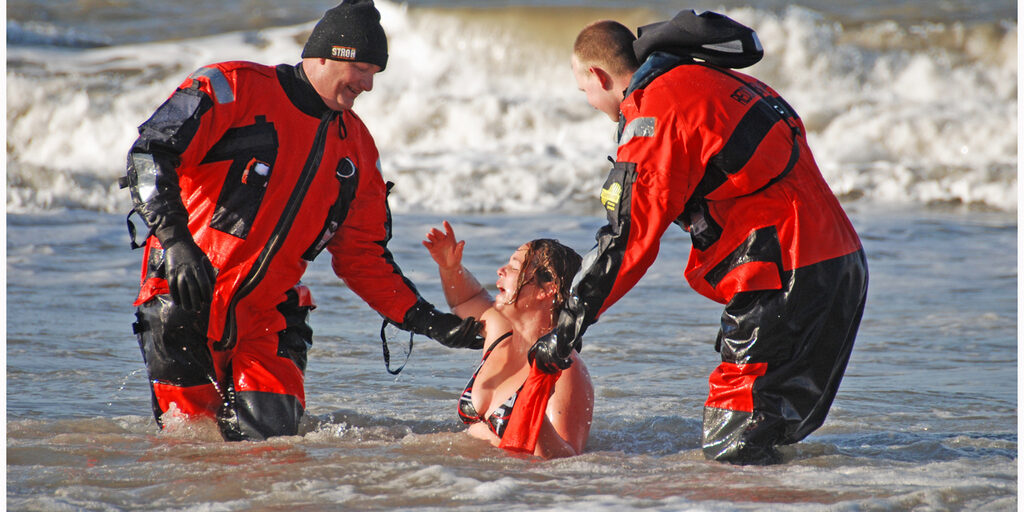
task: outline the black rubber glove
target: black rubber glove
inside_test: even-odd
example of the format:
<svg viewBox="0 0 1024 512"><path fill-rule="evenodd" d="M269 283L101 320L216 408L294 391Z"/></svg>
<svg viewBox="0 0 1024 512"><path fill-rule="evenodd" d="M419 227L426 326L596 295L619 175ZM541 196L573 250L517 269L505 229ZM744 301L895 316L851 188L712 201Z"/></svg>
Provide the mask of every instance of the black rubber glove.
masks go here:
<svg viewBox="0 0 1024 512"><path fill-rule="evenodd" d="M479 349L483 348L482 323L471 317L461 318L453 314L440 312L432 305L424 301L420 301L407 312L404 321L399 327L403 329L427 336L448 347Z"/></svg>
<svg viewBox="0 0 1024 512"><path fill-rule="evenodd" d="M214 284L216 278L214 268L206 255L198 246L186 229L183 235L180 229L165 240L158 235L164 250L164 261L169 291L173 302L187 310L197 312L212 301Z"/></svg>
<svg viewBox="0 0 1024 512"><path fill-rule="evenodd" d="M566 343L560 343L556 331L552 331L537 340L528 353L528 360L533 364L535 363L538 369L544 373L553 374L570 367L572 363L571 352L573 347Z"/></svg>

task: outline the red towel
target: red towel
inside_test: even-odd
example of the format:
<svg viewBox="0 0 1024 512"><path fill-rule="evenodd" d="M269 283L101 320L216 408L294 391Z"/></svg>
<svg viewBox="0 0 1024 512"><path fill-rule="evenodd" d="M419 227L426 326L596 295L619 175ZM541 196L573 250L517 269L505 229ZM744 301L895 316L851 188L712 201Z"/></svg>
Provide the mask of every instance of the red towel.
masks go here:
<svg viewBox="0 0 1024 512"><path fill-rule="evenodd" d="M511 417L502 437L499 447L507 450L529 454L533 454L544 419L548 402L556 382L561 375L561 371L555 374L548 374L541 371L534 364L522 389L518 394Z"/></svg>

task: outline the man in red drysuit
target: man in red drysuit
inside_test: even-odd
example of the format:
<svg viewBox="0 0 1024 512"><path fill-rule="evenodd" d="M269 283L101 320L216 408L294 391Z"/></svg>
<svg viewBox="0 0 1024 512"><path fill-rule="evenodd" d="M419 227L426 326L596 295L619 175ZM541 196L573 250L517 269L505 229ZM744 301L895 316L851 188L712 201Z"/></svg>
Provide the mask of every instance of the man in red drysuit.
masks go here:
<svg viewBox="0 0 1024 512"><path fill-rule="evenodd" d="M151 383L153 412L162 428L164 414L173 409L182 415L215 417L225 439L237 440L296 434L305 409L304 374L312 333L306 318L315 306L308 288L299 283L308 263L326 248L337 276L389 322L452 347L481 347L480 322L441 313L422 298L394 261L387 245L392 233L386 198L391 185L382 179L377 148L366 126L351 109L356 96L372 89L374 75L387 65L387 40L372 0L347 0L327 11L310 34L298 65L266 66L249 62L227 62L205 66L189 76L143 125L128 155L127 175L121 185L131 189L134 209L148 225L135 327Z"/></svg>
<svg viewBox="0 0 1024 512"><path fill-rule="evenodd" d="M619 123L617 157L600 196L610 222L597 232L597 246L585 259L554 332L540 339L531 351L539 365L553 371L570 363L566 357L587 327L637 283L658 253L661 236L673 222L691 233L692 244L685 276L695 291L726 305L716 343L722 362L712 374L703 418L702 445L706 458L740 464L767 464L781 461L775 446L798 442L823 423L847 365L864 307L867 284L866 259L856 232L820 173L807 144L804 126L792 108L768 85L731 69L753 65L764 54L754 31L716 13L684 11L671 20L639 28L637 39L628 28L610 20L592 23L576 39L572 64L577 83L592 105Z"/></svg>

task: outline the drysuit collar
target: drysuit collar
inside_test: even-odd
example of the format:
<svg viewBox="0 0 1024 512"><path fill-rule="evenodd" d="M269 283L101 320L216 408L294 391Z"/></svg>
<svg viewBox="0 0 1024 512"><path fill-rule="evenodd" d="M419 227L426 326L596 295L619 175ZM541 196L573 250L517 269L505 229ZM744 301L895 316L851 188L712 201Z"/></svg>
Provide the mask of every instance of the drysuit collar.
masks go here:
<svg viewBox="0 0 1024 512"><path fill-rule="evenodd" d="M655 78L676 67L683 64L694 63L693 59L683 57L660 51L656 51L651 54L633 74L629 85L624 94L624 98L629 97L632 92L638 89L642 89L651 83Z"/></svg>
<svg viewBox="0 0 1024 512"><path fill-rule="evenodd" d="M293 104L302 112L313 117L321 118L329 109L317 92L309 80L302 67L301 63L294 65L280 64L276 68L278 78L286 94Z"/></svg>

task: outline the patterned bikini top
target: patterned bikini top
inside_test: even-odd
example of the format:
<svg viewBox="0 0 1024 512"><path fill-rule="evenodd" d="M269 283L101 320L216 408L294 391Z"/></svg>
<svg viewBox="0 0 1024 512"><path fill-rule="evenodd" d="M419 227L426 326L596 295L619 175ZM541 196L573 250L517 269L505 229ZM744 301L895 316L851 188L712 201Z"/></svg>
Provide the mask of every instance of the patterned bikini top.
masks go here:
<svg viewBox="0 0 1024 512"><path fill-rule="evenodd" d="M495 409L489 417L485 417L479 414L472 402L472 390L478 373L483 364L497 345L511 336L513 332L507 332L494 342L483 355L481 362L472 376L460 398L458 412L463 423L471 424L483 421L500 439L503 435L517 398L523 387L522 384L517 391L499 407Z"/></svg>

